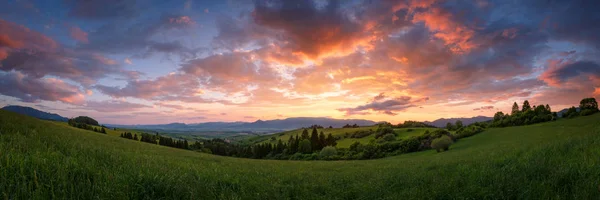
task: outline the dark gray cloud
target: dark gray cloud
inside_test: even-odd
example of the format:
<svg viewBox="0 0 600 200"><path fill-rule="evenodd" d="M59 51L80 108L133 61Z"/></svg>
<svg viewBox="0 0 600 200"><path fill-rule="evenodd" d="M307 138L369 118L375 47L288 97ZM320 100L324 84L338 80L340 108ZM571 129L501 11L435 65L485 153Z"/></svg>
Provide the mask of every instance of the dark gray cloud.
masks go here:
<svg viewBox="0 0 600 200"><path fill-rule="evenodd" d="M356 114L360 115L367 114L369 110L376 112L389 115L396 115L396 111L402 111L408 108L418 106L415 104L429 100L429 98L414 99L409 96L402 96L397 98L389 99L380 99L379 101L375 101L362 105L352 108L340 108L336 110L344 112L348 115L356 115Z"/></svg>
<svg viewBox="0 0 600 200"><path fill-rule="evenodd" d="M479 111L479 110L483 111L486 110L490 110L494 109L494 106L483 106L478 108L472 109L475 111Z"/></svg>
<svg viewBox="0 0 600 200"><path fill-rule="evenodd" d="M89 33L88 37L89 43L78 43L76 49L86 51L99 52L113 54L125 53L137 58L146 58L156 53L164 53L168 55L175 55L179 56L183 59L188 59L195 58L199 52L203 52L203 49L190 47L185 45L175 37L155 37L162 33L176 34L172 31L177 31L187 29L197 25L189 16L180 15L166 14L158 18L154 18L149 20L139 20L132 23L128 22L123 22L107 23L96 30Z"/></svg>
<svg viewBox="0 0 600 200"><path fill-rule="evenodd" d="M565 64L556 68L550 69L544 73L541 77L542 79L550 84L560 84L565 82L572 78L577 77L581 75L590 75L598 77L600 80L600 66L598 63L590 61L578 61L571 63Z"/></svg>

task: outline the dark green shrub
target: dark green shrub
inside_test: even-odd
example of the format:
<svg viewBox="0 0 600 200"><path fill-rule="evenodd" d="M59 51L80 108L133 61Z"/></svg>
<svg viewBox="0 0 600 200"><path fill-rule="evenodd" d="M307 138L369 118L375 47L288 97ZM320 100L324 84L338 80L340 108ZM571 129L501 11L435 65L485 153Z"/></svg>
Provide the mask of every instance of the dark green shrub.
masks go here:
<svg viewBox="0 0 600 200"><path fill-rule="evenodd" d="M372 130L359 130L361 131L357 131L353 133L350 137L353 138L363 138L368 136L374 133Z"/></svg>
<svg viewBox="0 0 600 200"><path fill-rule="evenodd" d="M394 134L388 134L384 135L382 139L385 141L392 141L396 140L396 138Z"/></svg>
<svg viewBox="0 0 600 200"><path fill-rule="evenodd" d="M584 109L586 110L582 110L580 113L581 116L586 116L591 115L597 112L597 111L590 109Z"/></svg>
<svg viewBox="0 0 600 200"><path fill-rule="evenodd" d="M387 126L380 126L376 131L376 133L375 138L379 138L382 137L387 134L394 134L394 132L392 128L393 127Z"/></svg>
<svg viewBox="0 0 600 200"><path fill-rule="evenodd" d="M442 136L442 137L434 139L431 144L431 148L436 149L437 152L450 150L449 149L450 145L453 143L451 139L447 136Z"/></svg>
<svg viewBox="0 0 600 200"><path fill-rule="evenodd" d="M325 147L320 151L320 152L319 156L323 159L328 159L336 155L337 155L337 151L335 147L329 146Z"/></svg>
<svg viewBox="0 0 600 200"><path fill-rule="evenodd" d="M479 133L484 131L484 128L477 125L470 125L468 126L458 130L454 135L455 139L459 139L472 136Z"/></svg>

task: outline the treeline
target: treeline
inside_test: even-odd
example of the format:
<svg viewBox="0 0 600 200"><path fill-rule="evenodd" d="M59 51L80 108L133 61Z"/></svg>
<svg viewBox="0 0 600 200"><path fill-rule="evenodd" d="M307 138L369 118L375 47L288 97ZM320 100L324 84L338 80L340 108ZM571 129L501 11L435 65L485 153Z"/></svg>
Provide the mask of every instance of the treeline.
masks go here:
<svg viewBox="0 0 600 200"><path fill-rule="evenodd" d="M70 119L68 121L68 125L78 128L92 131L100 133L106 134L106 131L104 126L98 128L92 125L88 124L90 122L95 122L95 123L97 127L98 122L88 117L84 117L90 119L94 121L91 121L81 120L82 117L76 117L78 118Z"/></svg>
<svg viewBox="0 0 600 200"><path fill-rule="evenodd" d="M360 126L356 124L350 125L351 124L347 124L342 127L343 128L359 128Z"/></svg>
<svg viewBox="0 0 600 200"><path fill-rule="evenodd" d="M313 127L311 135L307 129L304 129L301 135L290 136L287 142L279 140L274 144L270 143L266 143L251 145L241 145L231 144L221 139L215 139L204 141L201 146L202 147L195 146L195 148L199 148L203 151L218 155L239 157L260 159L264 158L271 159L287 159L295 154L307 154L318 153L326 147L333 147L337 145L336 139L329 133L326 137L323 131L318 132L317 128Z"/></svg>
<svg viewBox="0 0 600 200"><path fill-rule="evenodd" d="M141 137L140 137L139 141L148 143L155 144L177 148L184 149L191 149L189 144L187 140L178 140L168 137L161 136L157 133L154 135L146 133L141 133ZM137 134L133 134L129 132L125 132L120 134L120 137L128 139L130 139L138 141L138 136Z"/></svg>
<svg viewBox="0 0 600 200"><path fill-rule="evenodd" d="M562 116L564 118L571 118L579 116L585 116L593 114L599 111L598 106L598 104L595 98L585 98L580 101L579 109L575 108L574 106L568 109Z"/></svg>
<svg viewBox="0 0 600 200"><path fill-rule="evenodd" d="M453 141L476 134L477 132L471 132L471 127L475 127L481 124L476 124L465 127L455 134L443 129L437 129L431 132L428 130L421 136L400 140L396 140L392 126L386 123L381 123L376 131L370 130L360 130L350 135L344 137L356 137L363 134L367 135L374 134L380 139L374 140L366 144L356 142L348 148L335 148L337 142L335 138L329 133L326 138L324 132L318 133L316 129L312 129L312 134L308 134L309 130L304 129L301 135L291 136L286 143L280 139L275 143L265 143L253 145L238 145L229 143L222 139L215 139L193 144L192 149L217 155L261 159L298 160L345 160L372 159L431 149L432 143L435 140L442 137L446 137Z"/></svg>
<svg viewBox="0 0 600 200"><path fill-rule="evenodd" d="M525 99L520 110L518 105L515 101L510 114L505 114L502 112L497 112L494 116L493 122L491 124L492 127L499 127L516 126L527 125L544 122L556 120L558 117L556 112L553 112L548 104L544 105L531 106L529 102Z"/></svg>
<svg viewBox="0 0 600 200"><path fill-rule="evenodd" d="M136 140L137 142L138 138L137 134L133 134L129 132L124 132L126 133L122 133L121 132L120 137L129 139Z"/></svg>
<svg viewBox="0 0 600 200"><path fill-rule="evenodd" d="M414 121L406 121L403 123L401 123L393 127L396 128L436 128L435 126L427 124L422 122Z"/></svg>
<svg viewBox="0 0 600 200"><path fill-rule="evenodd" d="M159 136L159 139L158 144L163 146L167 146L176 148L185 149L189 149L189 145L187 140L174 140L173 138L167 137Z"/></svg>

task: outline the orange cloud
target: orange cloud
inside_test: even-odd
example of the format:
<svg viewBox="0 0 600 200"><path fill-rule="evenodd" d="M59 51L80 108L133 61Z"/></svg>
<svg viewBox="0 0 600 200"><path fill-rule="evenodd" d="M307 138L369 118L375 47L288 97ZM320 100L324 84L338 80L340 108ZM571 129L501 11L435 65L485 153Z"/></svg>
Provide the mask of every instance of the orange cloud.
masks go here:
<svg viewBox="0 0 600 200"><path fill-rule="evenodd" d="M415 13L413 20L415 22L424 22L427 27L432 31L434 31L434 36L444 41L446 45L451 46L451 50L456 53L461 53L468 52L477 46L471 39L474 35L475 31L464 25L456 21L452 20L453 15L449 12L439 8L430 8L428 11Z"/></svg>
<svg viewBox="0 0 600 200"><path fill-rule="evenodd" d="M281 1L281 7L270 7L266 5L259 4L255 5L255 9L252 14L255 23L284 33L282 40L282 47L309 60L317 60L331 56L344 56L353 52L359 47L370 49L371 47L370 42L375 39L370 30L373 26L364 26L348 19L341 11L335 10L331 10L323 11L315 8L313 4L303 1L300 3L288 1ZM295 12L288 12L289 8L294 8ZM334 1L329 4L336 4Z"/></svg>

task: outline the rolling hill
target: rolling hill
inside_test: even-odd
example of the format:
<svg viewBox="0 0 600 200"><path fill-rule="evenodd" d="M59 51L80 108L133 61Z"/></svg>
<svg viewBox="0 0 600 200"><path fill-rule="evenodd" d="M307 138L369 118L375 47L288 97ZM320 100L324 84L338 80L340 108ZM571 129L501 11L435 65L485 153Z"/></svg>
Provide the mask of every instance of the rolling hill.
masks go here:
<svg viewBox="0 0 600 200"><path fill-rule="evenodd" d="M484 199L488 198L523 199L593 199L598 197L598 181L600 177L600 128L600 114L521 127L495 128L455 143L448 152L436 153L432 150L375 160L355 161L291 161L257 160L223 157L149 144L60 125L5 111L0 111L0 195L5 199L184 199L394 199L400 198L431 199Z"/></svg>
<svg viewBox="0 0 600 200"><path fill-rule="evenodd" d="M42 111L29 107L20 106L14 105L10 105L2 108L0 109L15 112L21 114L26 115L40 119L46 120L59 121L65 122L68 121L68 118L60 116L60 115L52 113L50 113Z"/></svg>

